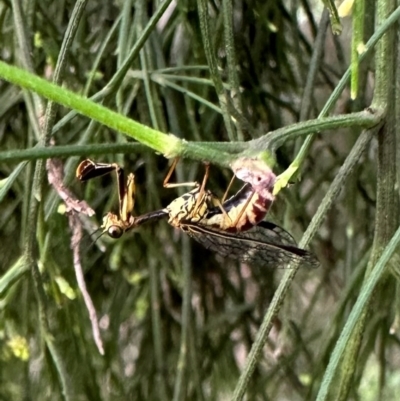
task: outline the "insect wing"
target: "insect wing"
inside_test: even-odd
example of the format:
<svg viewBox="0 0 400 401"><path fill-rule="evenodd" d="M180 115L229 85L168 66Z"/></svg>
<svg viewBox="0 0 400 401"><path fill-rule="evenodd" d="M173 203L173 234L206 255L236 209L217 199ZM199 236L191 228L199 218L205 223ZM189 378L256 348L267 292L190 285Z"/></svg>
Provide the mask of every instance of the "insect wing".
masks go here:
<svg viewBox="0 0 400 401"><path fill-rule="evenodd" d="M289 233L281 227L269 221L261 221L256 227L255 231L259 233L258 236L263 237L267 240L273 243L277 244L293 246L297 245L295 240L290 233Z"/></svg>
<svg viewBox="0 0 400 401"><path fill-rule="evenodd" d="M254 263L263 267L274 268L285 268L290 262L304 264L310 267L316 267L320 264L314 255L307 251L296 247L295 242L291 235L279 226L269 222L262 222L247 232L230 233L194 224L186 224L181 228L206 248L219 254L224 257L230 257L235 258L243 262Z"/></svg>

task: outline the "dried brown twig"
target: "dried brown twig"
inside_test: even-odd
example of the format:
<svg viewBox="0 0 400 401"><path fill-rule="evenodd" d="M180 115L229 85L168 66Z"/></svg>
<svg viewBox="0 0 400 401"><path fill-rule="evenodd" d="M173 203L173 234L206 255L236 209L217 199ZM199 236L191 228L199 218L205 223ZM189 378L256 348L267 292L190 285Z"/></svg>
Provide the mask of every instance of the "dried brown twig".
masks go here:
<svg viewBox="0 0 400 401"><path fill-rule="evenodd" d="M90 216L94 215L94 212L86 202L78 200L75 196L63 183L63 166L60 160L54 159L49 159L46 165L49 183L52 185L60 197L64 202L66 206L66 213L68 216L69 224L72 233L71 240L71 247L73 254L73 263L78 285L83 297L91 321L93 337L100 354L104 356L104 349L100 333L99 324L96 311L92 300L87 290L80 258L80 252L79 245L82 239L82 223L78 216L82 214Z"/></svg>

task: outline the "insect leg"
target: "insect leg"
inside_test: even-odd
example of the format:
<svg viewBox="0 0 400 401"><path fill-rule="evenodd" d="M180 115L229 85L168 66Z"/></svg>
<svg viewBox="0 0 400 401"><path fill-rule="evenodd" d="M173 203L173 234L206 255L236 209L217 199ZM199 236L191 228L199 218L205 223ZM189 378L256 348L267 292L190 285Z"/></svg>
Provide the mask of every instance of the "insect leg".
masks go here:
<svg viewBox="0 0 400 401"><path fill-rule="evenodd" d="M223 225L225 226L229 226L229 228L232 224L232 220L228 213L225 209L222 202L216 197L215 196L212 200L214 205L220 209L224 217L228 223L226 224Z"/></svg>
<svg viewBox="0 0 400 401"><path fill-rule="evenodd" d="M233 227L236 227L240 219L244 213L247 207L251 201L255 194L254 190L252 193L247 199L245 203L238 214L234 222L233 223Z"/></svg>
<svg viewBox="0 0 400 401"><path fill-rule="evenodd" d="M191 213L191 216L195 216L198 212L199 208L204 201L205 197L205 188L209 175L209 171L210 165L209 163L205 163L205 173L201 184L199 190L196 202Z"/></svg>
<svg viewBox="0 0 400 401"><path fill-rule="evenodd" d="M192 182L174 183L170 183L169 181L173 172L174 171L179 160L179 157L176 157L171 165L163 182L163 187L166 188L172 188L184 186L196 186L200 185L196 181Z"/></svg>
<svg viewBox="0 0 400 401"><path fill-rule="evenodd" d="M123 194L121 191L121 181L118 182L119 188L119 199L120 213L120 217L124 222L129 223L134 208L135 198L135 179L134 174L130 173L128 176L126 186L123 187ZM121 197L122 194L122 199Z"/></svg>
<svg viewBox="0 0 400 401"><path fill-rule="evenodd" d="M115 163L98 163L88 159L81 161L76 170L76 177L81 181L85 181L105 175L117 170L122 169Z"/></svg>
<svg viewBox="0 0 400 401"><path fill-rule="evenodd" d="M115 171L117 179L119 206L119 217L115 216L111 220L114 224L117 220L121 220L122 225L129 226L134 205L135 195L135 187L134 176L133 174L129 174L126 185L125 182L125 176L124 171L117 163L98 163L88 159L86 159L79 164L76 171L76 175L79 180L84 181L103 176L104 175L109 174ZM108 226L108 222L106 222L106 226ZM108 214L105 218L107 219Z"/></svg>
<svg viewBox="0 0 400 401"><path fill-rule="evenodd" d="M235 175L233 175L224 194L222 198L221 203L224 203L227 197L229 191L235 179Z"/></svg>

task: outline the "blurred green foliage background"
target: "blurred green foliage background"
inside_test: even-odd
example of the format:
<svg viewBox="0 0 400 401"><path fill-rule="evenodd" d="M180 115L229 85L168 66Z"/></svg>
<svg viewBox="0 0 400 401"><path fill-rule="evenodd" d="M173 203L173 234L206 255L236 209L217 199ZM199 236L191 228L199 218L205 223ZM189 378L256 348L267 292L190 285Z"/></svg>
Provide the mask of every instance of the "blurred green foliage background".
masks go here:
<svg viewBox="0 0 400 401"><path fill-rule="evenodd" d="M83 184L75 180L75 170L82 157L72 156L61 160L65 187L78 198L86 200L96 212L96 217L79 216L84 232L80 247L85 282L97 313L105 355L96 348L88 311L76 280L71 242L72 235L63 202L45 178L35 229L35 260L41 275L37 282L22 259L29 223L34 163L0 162L0 269L1 318L0 329L0 400L230 400L258 329L285 269L268 270L217 257L165 222L142 227L115 241L94 233L104 214L119 207L114 177L109 176ZM62 85L89 97L106 88L133 49L139 50L123 78L101 102L105 105L144 124L190 141L246 141L295 122L316 118L350 63L351 17L344 18L342 35L333 36L327 11L323 13L320 1L171 1L143 1L89 2L17 1L0 2L1 60L33 71L51 80L68 23L79 24L66 55ZM324 219L310 247L322 264L318 270L300 269L288 292L246 391L247 400L314 400L333 348L359 292L372 246L376 207L378 142L373 139ZM400 360L397 320L397 280L390 276L373 299L372 312L364 323L364 337L349 384L328 399L394 400L399 383L398 369ZM324 133L315 139L301 170L301 179L280 193L269 217L300 239L362 130L353 128ZM0 85L0 145L2 152L30 148L38 143L43 109L37 97L3 81ZM135 152L95 156L96 161L116 162L135 173L137 184L136 214L141 214L165 206L182 192L161 187L169 161L147 149ZM70 111L60 107L56 112L51 145L90 145L129 142L124 136L82 116L62 120ZM332 115L358 111L370 105L375 90L374 61L370 56L360 65L357 100L351 100L349 87L341 94ZM228 118L204 48L211 46L224 89L230 96L240 118ZM175 181L201 180L204 169L200 163L184 160L178 165ZM282 172L296 156L302 141L290 140L278 150L276 173ZM222 197L233 172L212 167L208 187ZM374 7L388 2L365 1L364 34L367 40L374 31ZM201 7L205 5L210 30L207 43L202 35ZM395 206L386 212L396 222L398 211ZM155 23L151 19L161 7L166 8ZM139 39L148 28L151 33L142 44ZM83 7L81 14L72 11L77 4ZM322 47L316 46L320 34Z"/></svg>

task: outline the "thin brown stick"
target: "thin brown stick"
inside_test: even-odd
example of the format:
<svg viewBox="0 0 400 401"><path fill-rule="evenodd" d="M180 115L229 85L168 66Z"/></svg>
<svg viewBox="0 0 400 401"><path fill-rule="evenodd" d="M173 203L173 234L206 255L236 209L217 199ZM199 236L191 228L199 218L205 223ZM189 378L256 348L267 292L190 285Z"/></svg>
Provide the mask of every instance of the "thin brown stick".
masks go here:
<svg viewBox="0 0 400 401"><path fill-rule="evenodd" d="M95 212L83 201L79 201L75 196L63 183L63 165L58 159L49 159L46 164L49 182L54 188L60 197L65 202L68 216L69 224L72 232L71 241L71 247L73 254L73 263L78 285L83 297L91 321L93 337L100 354L104 356L104 348L101 338L97 314L92 300L87 290L82 267L80 260L80 252L79 245L82 239L82 223L79 218L77 213L82 213L91 216Z"/></svg>

